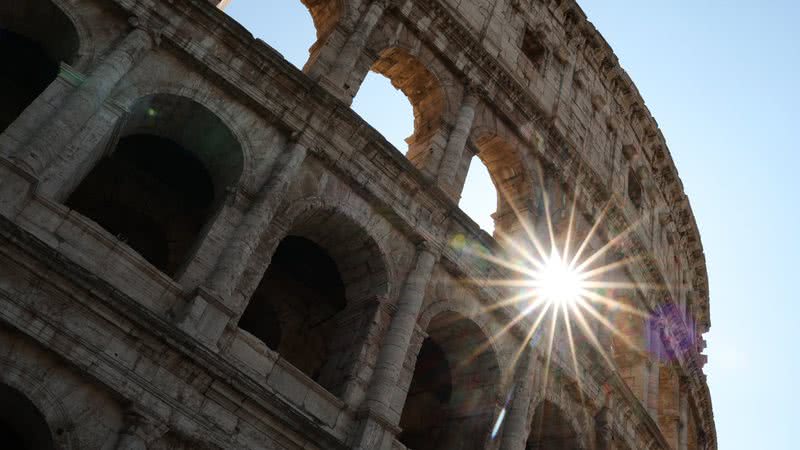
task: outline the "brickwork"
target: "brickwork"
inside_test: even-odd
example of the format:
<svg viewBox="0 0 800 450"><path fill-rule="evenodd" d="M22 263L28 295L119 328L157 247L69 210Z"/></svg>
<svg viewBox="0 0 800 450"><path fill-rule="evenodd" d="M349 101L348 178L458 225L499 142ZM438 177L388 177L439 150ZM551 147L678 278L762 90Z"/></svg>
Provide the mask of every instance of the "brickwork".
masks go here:
<svg viewBox="0 0 800 450"><path fill-rule="evenodd" d="M318 35L302 71L223 13L219 0L28 0L0 5L0 50L30 56L1 74L28 90L0 106L0 353L0 397L20 410L21 421L0 410L0 433L39 448L142 448L397 449L431 448L474 449L716 449L716 439L710 397L703 373L703 335L709 328L707 275L699 232L662 134L608 45L573 0L305 0ZM593 323L600 347L578 332L574 361L561 329L550 358L545 344L525 347L533 317L515 321L517 307L500 303L514 291L474 280L508 278L510 271L479 258L470 248L508 257L502 236L523 236L527 222L535 232L546 232L549 213L557 240L565 237L572 200L580 212L573 226L584 236L601 216L604 220L588 246L595 251L636 223L609 261L637 256L608 278L641 287L620 296L628 307L603 311L620 335ZM370 69L387 77L413 103L415 130L407 149L396 149L348 107ZM496 238L486 234L456 206L470 164L485 164L497 189ZM291 262L301 253L315 264Z"/></svg>

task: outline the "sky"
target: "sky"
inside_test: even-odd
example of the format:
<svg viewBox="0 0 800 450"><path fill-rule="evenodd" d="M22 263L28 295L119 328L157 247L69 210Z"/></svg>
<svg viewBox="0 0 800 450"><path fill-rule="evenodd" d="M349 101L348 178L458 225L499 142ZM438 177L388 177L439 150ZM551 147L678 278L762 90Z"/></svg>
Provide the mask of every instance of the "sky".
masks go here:
<svg viewBox="0 0 800 450"><path fill-rule="evenodd" d="M705 369L711 391L720 450L795 449L800 395L800 366L797 333L800 329L794 282L799 280L796 262L800 252L797 223L800 219L800 174L800 154L795 148L800 92L796 84L800 79L800 2L773 0L758 2L734 0L579 0L579 4L615 51L624 69L630 74L664 134L691 203L701 233L709 273L712 329L706 336L709 361ZM288 61L301 68L316 35L309 15L299 0L233 0L226 11L252 32L282 53ZM409 102L382 77L371 73L354 101L353 108L403 153L407 147L404 140L413 130L413 116ZM492 226L488 214L495 209L495 197L484 168L473 163L460 206L489 232Z"/></svg>

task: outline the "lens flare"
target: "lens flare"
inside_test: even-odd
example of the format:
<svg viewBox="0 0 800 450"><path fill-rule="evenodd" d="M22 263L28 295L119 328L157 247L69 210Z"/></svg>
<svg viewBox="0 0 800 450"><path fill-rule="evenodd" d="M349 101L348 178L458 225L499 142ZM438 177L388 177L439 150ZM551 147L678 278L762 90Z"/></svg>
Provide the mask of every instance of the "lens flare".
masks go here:
<svg viewBox="0 0 800 450"><path fill-rule="evenodd" d="M563 305L573 306L580 298L583 286L581 274L569 267L554 250L544 266L535 276L534 283L538 286L539 292L539 296L542 300L555 303L560 306Z"/></svg>
<svg viewBox="0 0 800 450"><path fill-rule="evenodd" d="M515 366L525 352L544 352L545 363L542 389L546 389L553 352L567 353L560 361L571 361L582 401L583 392L577 354L591 348L610 366L614 368L613 353L624 347L635 353L643 352L626 333L618 329L616 315L623 314L649 321L650 314L622 299L633 296L624 293L639 290L667 290L667 286L620 281L613 275L635 261L637 257L607 258L609 254L625 254L629 248L628 237L638 222L608 237L603 245L596 243L602 240L601 225L610 207L610 203L595 216L594 223L584 224L585 234L573 249L573 240L579 232L576 220L578 189L573 194L568 223L553 224L541 169L539 178L546 222L537 226L526 221L527 214L522 214L511 196L501 193L516 215L519 227L513 236L505 234L502 229L495 229L495 236L504 250L493 254L480 245L471 245L461 236L454 238L451 247L458 252L470 254L478 259L476 266L491 264L512 276L500 279L471 279L465 281L481 285L508 289L510 296L483 308L487 315L503 308L511 314L511 319L486 342L475 349L468 360L478 357L505 334L515 327L524 326L530 327L513 357L511 367ZM505 410L498 416L493 434L497 433L505 415Z"/></svg>

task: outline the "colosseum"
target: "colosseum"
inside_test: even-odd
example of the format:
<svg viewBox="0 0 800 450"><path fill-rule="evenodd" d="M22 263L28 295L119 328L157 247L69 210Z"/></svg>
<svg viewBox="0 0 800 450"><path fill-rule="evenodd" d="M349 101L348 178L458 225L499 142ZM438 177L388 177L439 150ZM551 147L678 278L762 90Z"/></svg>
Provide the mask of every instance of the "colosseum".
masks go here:
<svg viewBox="0 0 800 450"><path fill-rule="evenodd" d="M710 395L704 374L703 335L710 328L707 271L695 218L660 129L617 57L574 0L303 0L318 34L301 71L221 10L220 0L28 0L0 2L1 78L5 86L0 121L0 446L27 449L527 449L717 449ZM414 110L414 132L401 152L349 107L370 70L384 76L407 97ZM482 230L457 206L470 164L484 164L498 193L493 236ZM552 264L580 281L569 298L542 294Z"/></svg>

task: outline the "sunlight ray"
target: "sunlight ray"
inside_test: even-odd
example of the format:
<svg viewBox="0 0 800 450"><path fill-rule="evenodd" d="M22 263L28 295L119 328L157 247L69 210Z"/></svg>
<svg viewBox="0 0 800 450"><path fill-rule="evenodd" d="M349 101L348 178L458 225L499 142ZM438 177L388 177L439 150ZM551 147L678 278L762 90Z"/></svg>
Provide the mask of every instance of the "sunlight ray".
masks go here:
<svg viewBox="0 0 800 450"><path fill-rule="evenodd" d="M630 340L630 338L620 331L617 327L612 324L593 307L586 303L581 303L580 306L594 318L599 321L616 336L620 338L627 346L637 352L643 352L643 349Z"/></svg>
<svg viewBox="0 0 800 450"><path fill-rule="evenodd" d="M579 188L577 185L573 194L573 199L570 211L568 224L567 228L567 232L563 248L563 254L566 264L566 258L570 251L572 236L574 230L575 224L575 216L577 205L577 200L579 192Z"/></svg>
<svg viewBox="0 0 800 450"><path fill-rule="evenodd" d="M604 206L591 228L582 242L572 259L569 265L572 269L573 268L582 255L589 243L596 233L600 226L607 212L610 208L610 202Z"/></svg>
<svg viewBox="0 0 800 450"><path fill-rule="evenodd" d="M583 289L582 291L582 295L594 303L600 303L608 307L620 309L620 310L645 318L649 318L652 316L648 311L640 309L622 302L603 295L589 290Z"/></svg>

